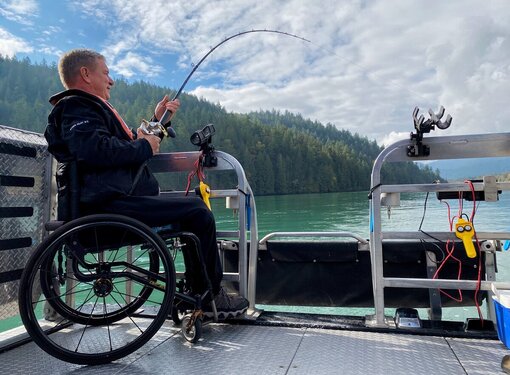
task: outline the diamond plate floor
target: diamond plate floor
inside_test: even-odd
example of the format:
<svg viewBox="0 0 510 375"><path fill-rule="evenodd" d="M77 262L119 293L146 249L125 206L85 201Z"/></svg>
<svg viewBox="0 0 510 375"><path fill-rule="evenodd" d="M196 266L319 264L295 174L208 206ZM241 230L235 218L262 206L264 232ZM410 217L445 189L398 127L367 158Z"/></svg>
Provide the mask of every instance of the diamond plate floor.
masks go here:
<svg viewBox="0 0 510 375"><path fill-rule="evenodd" d="M510 353L500 341L492 340L451 338L358 331L242 325L214 324L204 326L202 339L196 344L187 343L172 322L167 322L154 338L137 352L114 363L102 366L79 366L66 363L49 356L34 344L30 343L0 354L0 374L12 375L21 374L117 374L141 375L166 374L276 374L302 375L319 374L404 374L449 375L462 374L479 375L502 374L500 363L503 356Z"/></svg>

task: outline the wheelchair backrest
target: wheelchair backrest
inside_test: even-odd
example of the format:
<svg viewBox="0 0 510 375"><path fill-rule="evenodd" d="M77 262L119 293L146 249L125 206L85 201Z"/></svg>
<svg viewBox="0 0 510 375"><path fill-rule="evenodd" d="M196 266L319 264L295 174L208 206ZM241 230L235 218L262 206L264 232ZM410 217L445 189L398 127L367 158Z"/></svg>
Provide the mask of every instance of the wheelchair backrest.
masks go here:
<svg viewBox="0 0 510 375"><path fill-rule="evenodd" d="M79 199L80 193L78 167L76 161L71 161L63 163L58 163L57 167L56 178L58 192L57 195L58 201L57 216L57 220L62 221L67 221L78 218L80 216L79 209Z"/></svg>

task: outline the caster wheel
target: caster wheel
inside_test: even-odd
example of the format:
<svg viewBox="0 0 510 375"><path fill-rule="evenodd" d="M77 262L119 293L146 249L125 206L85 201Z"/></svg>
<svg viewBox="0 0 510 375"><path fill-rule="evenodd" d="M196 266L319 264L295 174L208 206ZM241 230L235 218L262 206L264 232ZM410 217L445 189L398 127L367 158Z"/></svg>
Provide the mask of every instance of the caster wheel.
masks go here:
<svg viewBox="0 0 510 375"><path fill-rule="evenodd" d="M182 326L181 330L184 337L188 342L195 343L199 340L202 334L202 318L197 318L193 320L193 314L187 314L182 320Z"/></svg>

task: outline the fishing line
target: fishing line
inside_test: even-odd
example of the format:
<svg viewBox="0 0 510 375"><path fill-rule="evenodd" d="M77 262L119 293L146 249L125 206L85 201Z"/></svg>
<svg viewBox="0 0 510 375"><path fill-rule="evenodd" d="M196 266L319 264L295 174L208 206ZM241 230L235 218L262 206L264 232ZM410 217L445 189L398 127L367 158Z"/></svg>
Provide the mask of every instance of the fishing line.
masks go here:
<svg viewBox="0 0 510 375"><path fill-rule="evenodd" d="M183 82L171 100L177 99L180 95L190 79L202 63L219 47L230 40L247 34L256 33L272 33L294 38L313 45L318 49L328 53L345 62L346 63L357 67L364 72L369 80L383 87L389 87L390 85L406 91L419 99L419 100L428 101L427 97L423 94L413 91L407 86L402 85L392 81L383 83L374 78L369 76L371 70L361 64L348 59L338 53L330 48L319 44L311 40L289 32L271 29L251 29L253 30L242 31L225 38L214 46L200 59L198 63L193 64L193 68ZM166 109L159 122L163 125L167 122L172 113ZM175 137L175 131L169 127L167 129L171 137Z"/></svg>

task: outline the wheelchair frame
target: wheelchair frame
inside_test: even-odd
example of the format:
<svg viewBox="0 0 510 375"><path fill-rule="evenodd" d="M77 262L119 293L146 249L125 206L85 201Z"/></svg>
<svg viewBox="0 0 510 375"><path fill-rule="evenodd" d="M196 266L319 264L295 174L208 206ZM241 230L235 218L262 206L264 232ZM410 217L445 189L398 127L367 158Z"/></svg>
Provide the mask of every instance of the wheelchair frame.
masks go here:
<svg viewBox="0 0 510 375"><path fill-rule="evenodd" d="M210 303L213 313L213 322L218 320L211 284L207 274L200 249L200 241L193 233L180 231L171 225L154 230L137 220L122 215L104 214L79 216L79 199L78 172L76 163L68 163L67 183L68 198L66 209L59 212L70 221L50 221L45 227L53 231L37 248L29 260L21 278L19 298L20 315L29 334L42 349L61 360L79 364L102 364L121 358L135 351L151 339L170 314L176 324L181 324L184 337L193 344L201 338L204 315L202 310L203 304ZM170 256L169 247L183 251L186 268L193 258L205 284L205 291L197 294L182 280L177 292L175 270L173 260ZM143 316L154 320L147 327L135 322L147 302L154 311ZM61 330L76 331L80 337L79 341L63 340L56 332ZM87 340L86 335L97 336L104 326L107 332L105 345L99 345L95 339ZM116 340L112 337L122 325L136 333L126 335L122 332L123 339ZM179 239L184 239L193 249L183 247ZM48 329L47 319L56 322ZM41 305L45 319L39 319ZM83 298L78 303L76 296Z"/></svg>

